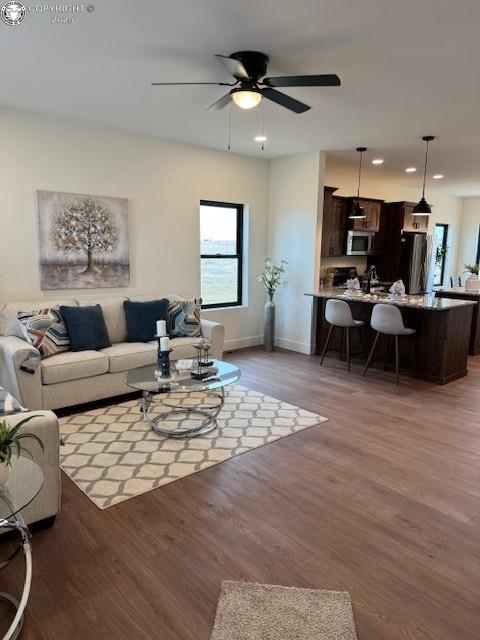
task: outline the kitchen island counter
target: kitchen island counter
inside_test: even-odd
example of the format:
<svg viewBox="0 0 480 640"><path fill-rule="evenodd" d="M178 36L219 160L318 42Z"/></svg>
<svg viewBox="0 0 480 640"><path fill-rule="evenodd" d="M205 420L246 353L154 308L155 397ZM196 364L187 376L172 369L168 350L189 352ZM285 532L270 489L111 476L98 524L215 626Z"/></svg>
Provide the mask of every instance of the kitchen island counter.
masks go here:
<svg viewBox="0 0 480 640"><path fill-rule="evenodd" d="M457 301L469 301L474 305L470 336L470 340L469 351L470 355L476 355L480 353L480 315L479 311L480 293L466 291L464 287L451 287L453 288L441 289L436 292L436 296L440 299L447 300L447 299Z"/></svg>
<svg viewBox="0 0 480 640"><path fill-rule="evenodd" d="M317 325L316 336L316 353L320 354L330 325L325 321L325 306L328 299L344 299L350 306L354 318L366 322L363 330L368 351L371 347L376 332L370 327L371 312L376 303L388 303L399 307L405 326L415 329L416 335L409 337L402 337L400 341L400 354L401 366L404 373L440 384L445 384L466 375L472 319L476 303L470 300L437 297L433 295L406 296L402 298L393 298L388 294L369 295L349 294L344 289L335 287L322 289L304 294L314 298ZM361 342L359 338L359 331L351 331L352 352L361 352ZM387 340L384 335L379 342L378 355L385 351ZM338 349L341 333L338 329L335 333Z"/></svg>

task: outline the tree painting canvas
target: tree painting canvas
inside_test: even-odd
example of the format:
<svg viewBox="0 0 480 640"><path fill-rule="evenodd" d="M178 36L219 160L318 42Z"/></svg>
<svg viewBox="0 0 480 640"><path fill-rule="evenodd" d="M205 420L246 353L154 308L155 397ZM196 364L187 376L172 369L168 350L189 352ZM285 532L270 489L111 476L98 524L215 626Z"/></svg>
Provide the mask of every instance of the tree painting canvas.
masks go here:
<svg viewBox="0 0 480 640"><path fill-rule="evenodd" d="M37 204L39 223L41 289L69 289L115 287L128 286L130 279L128 234L128 200L121 198L43 191L37 191Z"/></svg>

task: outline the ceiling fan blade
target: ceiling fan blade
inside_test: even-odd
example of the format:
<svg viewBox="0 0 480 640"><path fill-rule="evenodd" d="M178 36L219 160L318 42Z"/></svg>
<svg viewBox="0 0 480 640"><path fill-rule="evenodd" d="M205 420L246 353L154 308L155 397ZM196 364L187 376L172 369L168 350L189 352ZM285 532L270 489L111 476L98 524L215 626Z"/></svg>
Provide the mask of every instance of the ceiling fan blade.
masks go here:
<svg viewBox="0 0 480 640"><path fill-rule="evenodd" d="M152 82L151 85L154 86L169 86L192 85L205 85L226 86L234 86L235 83L229 84L231 83L208 82Z"/></svg>
<svg viewBox="0 0 480 640"><path fill-rule="evenodd" d="M208 107L207 110L218 110L222 109L228 105L230 103L231 99L231 95L232 94L228 93Z"/></svg>
<svg viewBox="0 0 480 640"><path fill-rule="evenodd" d="M341 82L339 77L335 74L325 74L321 75L290 76L267 78L262 79L264 84L270 87L308 87L331 86L340 86Z"/></svg>
<svg viewBox="0 0 480 640"><path fill-rule="evenodd" d="M298 114L302 113L310 109L311 107L289 96L274 89L270 88L264 88L260 91L264 97Z"/></svg>
<svg viewBox="0 0 480 640"><path fill-rule="evenodd" d="M218 60L224 64L231 75L238 79L249 79L249 75L244 66L239 60L222 55L216 54L215 56Z"/></svg>

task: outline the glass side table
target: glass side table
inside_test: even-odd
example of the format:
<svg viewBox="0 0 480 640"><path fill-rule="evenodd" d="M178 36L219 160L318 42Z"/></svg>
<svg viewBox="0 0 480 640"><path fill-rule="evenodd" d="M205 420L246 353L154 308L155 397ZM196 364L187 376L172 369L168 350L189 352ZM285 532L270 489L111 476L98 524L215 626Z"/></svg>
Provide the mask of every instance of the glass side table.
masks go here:
<svg viewBox="0 0 480 640"><path fill-rule="evenodd" d="M43 486L44 478L43 472L39 465L26 457L12 458L12 468L8 482L0 490L0 529L12 529L17 531L21 539L20 544L8 558L0 562L0 570L4 569L22 549L25 559L25 578L23 591L20 601L6 593L0 592L0 599L9 603L14 609L16 613L11 624L2 640L15 640L19 635L23 625L24 614L30 591L32 578L32 565L31 538L29 530L20 512L37 496Z"/></svg>

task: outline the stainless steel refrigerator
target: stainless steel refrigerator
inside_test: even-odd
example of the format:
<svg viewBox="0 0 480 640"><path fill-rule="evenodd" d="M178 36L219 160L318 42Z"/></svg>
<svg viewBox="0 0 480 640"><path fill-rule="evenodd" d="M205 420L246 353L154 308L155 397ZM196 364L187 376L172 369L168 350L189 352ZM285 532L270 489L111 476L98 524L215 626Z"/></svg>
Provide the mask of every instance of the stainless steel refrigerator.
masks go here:
<svg viewBox="0 0 480 640"><path fill-rule="evenodd" d="M432 236L424 233L404 232L401 237L401 247L399 277L403 280L407 294L416 294L427 293L432 290L431 279L432 245Z"/></svg>

